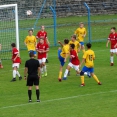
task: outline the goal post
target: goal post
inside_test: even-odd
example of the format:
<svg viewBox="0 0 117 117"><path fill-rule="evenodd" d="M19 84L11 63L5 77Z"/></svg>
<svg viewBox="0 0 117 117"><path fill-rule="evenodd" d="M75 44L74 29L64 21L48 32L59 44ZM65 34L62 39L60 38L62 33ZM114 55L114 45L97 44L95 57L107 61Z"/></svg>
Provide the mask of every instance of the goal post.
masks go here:
<svg viewBox="0 0 117 117"><path fill-rule="evenodd" d="M10 44L14 42L15 44L16 42L16 46L19 51L19 33L18 18L18 8L17 4L9 4L7 5L0 5L0 26L1 24L0 29L0 44L2 45L2 49L0 53L1 59L10 59L11 57L11 48Z"/></svg>

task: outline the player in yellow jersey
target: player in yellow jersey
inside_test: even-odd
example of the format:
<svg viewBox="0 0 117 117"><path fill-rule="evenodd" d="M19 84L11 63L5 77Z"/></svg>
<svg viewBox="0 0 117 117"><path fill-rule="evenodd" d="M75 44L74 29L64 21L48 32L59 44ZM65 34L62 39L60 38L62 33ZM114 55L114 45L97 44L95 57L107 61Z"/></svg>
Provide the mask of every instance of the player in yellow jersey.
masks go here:
<svg viewBox="0 0 117 117"><path fill-rule="evenodd" d="M60 47L58 50L58 56L60 63L60 67L58 80L61 81L62 79L62 70L64 65L66 61L68 56L69 56L70 51L69 40L67 39L64 40L64 46L59 40L58 42L62 47L62 51Z"/></svg>
<svg viewBox="0 0 117 117"><path fill-rule="evenodd" d="M86 35L86 28L84 27L84 23L82 21L80 24L80 27L75 30L75 35L76 35L78 40L81 45L81 48L84 54L85 51L84 42L84 39Z"/></svg>
<svg viewBox="0 0 117 117"><path fill-rule="evenodd" d="M32 50L34 53L35 58L36 56L36 50L37 42L36 38L33 34L33 30L31 29L28 31L29 35L25 38L24 42L27 47L29 54Z"/></svg>
<svg viewBox="0 0 117 117"><path fill-rule="evenodd" d="M76 39L76 35L72 35L71 38L70 42L69 40L69 45L74 44L75 46L74 51L75 49L76 53L80 52L81 46L81 45Z"/></svg>
<svg viewBox="0 0 117 117"><path fill-rule="evenodd" d="M85 86L84 79L84 72L85 72L89 71L94 79L95 79L99 86L100 84L101 86L101 83L98 79L96 75L94 73L94 62L93 62L95 58L95 54L93 50L91 50L91 44L89 43L85 46L87 46L87 51L84 53L82 63L81 61L80 67L85 61L85 65L82 69L80 73L81 79L81 86Z"/></svg>

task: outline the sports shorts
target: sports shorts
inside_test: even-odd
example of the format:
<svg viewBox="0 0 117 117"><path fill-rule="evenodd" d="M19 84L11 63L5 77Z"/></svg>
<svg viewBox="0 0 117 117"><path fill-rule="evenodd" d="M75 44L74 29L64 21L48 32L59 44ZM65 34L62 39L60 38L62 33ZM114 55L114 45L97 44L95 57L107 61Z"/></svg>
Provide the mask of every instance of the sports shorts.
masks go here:
<svg viewBox="0 0 117 117"><path fill-rule="evenodd" d="M83 72L87 72L94 73L94 68L89 68L85 66L82 68L82 69Z"/></svg>
<svg viewBox="0 0 117 117"><path fill-rule="evenodd" d="M31 86L35 85L35 86L39 85L39 76L37 75L28 75L27 80L27 86Z"/></svg>

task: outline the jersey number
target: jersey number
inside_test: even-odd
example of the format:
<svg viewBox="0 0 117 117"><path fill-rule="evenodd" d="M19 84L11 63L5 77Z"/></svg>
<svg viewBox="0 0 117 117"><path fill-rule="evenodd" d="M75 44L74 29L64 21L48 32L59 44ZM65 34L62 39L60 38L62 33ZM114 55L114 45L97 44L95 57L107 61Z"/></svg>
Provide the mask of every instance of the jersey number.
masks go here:
<svg viewBox="0 0 117 117"><path fill-rule="evenodd" d="M93 55L89 55L89 60L92 61L93 61Z"/></svg>

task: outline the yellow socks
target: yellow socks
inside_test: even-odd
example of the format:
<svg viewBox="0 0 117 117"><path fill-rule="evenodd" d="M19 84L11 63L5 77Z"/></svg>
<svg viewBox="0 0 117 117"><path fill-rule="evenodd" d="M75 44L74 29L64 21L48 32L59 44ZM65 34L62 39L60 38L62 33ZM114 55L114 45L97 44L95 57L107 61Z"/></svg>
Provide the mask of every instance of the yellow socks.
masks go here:
<svg viewBox="0 0 117 117"><path fill-rule="evenodd" d="M62 72L59 72L59 77L57 77L61 79L62 75Z"/></svg>
<svg viewBox="0 0 117 117"><path fill-rule="evenodd" d="M99 81L96 75L91 76L96 80L97 83L101 82Z"/></svg>
<svg viewBox="0 0 117 117"><path fill-rule="evenodd" d="M84 76L81 76L81 84L84 84Z"/></svg>

